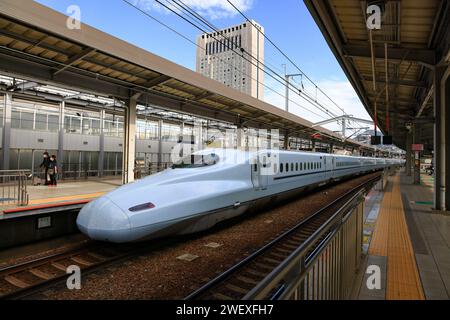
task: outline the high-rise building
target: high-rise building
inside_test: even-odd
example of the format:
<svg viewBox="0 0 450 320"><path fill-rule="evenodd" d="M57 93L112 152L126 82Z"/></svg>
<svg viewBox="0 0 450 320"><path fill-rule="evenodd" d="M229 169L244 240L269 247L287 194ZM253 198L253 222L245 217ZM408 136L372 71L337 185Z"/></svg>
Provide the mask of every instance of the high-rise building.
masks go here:
<svg viewBox="0 0 450 320"><path fill-rule="evenodd" d="M252 23L247 22L211 33L206 33L199 36L197 40L198 47L197 52L196 70L205 76L215 80L261 100L264 100L264 29L252 19Z"/></svg>

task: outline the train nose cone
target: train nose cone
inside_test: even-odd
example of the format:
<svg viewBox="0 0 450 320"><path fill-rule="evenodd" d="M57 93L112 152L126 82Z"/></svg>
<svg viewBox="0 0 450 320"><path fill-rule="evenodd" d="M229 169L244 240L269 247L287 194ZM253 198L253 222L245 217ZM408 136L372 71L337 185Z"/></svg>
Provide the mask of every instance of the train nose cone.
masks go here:
<svg viewBox="0 0 450 320"><path fill-rule="evenodd" d="M126 213L112 201L108 198L104 196L93 201L84 206L77 217L77 224L79 229L90 238L96 240L116 242L124 242L128 241L131 225Z"/></svg>

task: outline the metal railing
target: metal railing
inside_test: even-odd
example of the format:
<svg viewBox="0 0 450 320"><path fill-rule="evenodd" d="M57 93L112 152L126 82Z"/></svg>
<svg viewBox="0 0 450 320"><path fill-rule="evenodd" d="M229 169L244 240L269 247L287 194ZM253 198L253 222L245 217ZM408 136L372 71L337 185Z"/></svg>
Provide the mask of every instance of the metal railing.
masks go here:
<svg viewBox="0 0 450 320"><path fill-rule="evenodd" d="M353 287L353 282L361 260L363 223L364 193L360 191L352 197L307 240L243 298L250 300L258 299L291 300L329 300L348 299Z"/></svg>
<svg viewBox="0 0 450 320"><path fill-rule="evenodd" d="M72 179L87 179L91 177L99 177L100 175L99 170L90 168L88 165L70 164L63 163L59 165L58 169L57 180ZM173 164L170 162L162 162L160 163L154 162L146 164L148 166L138 166L134 169L137 176L136 179L162 171L170 167ZM110 177L118 176L122 176L122 168L118 168L116 169L104 169L102 176L105 177L112 176ZM39 169L35 169L35 177L44 180L44 173Z"/></svg>
<svg viewBox="0 0 450 320"><path fill-rule="evenodd" d="M0 170L0 205L27 205L29 200L27 189L28 181L31 176L31 170Z"/></svg>

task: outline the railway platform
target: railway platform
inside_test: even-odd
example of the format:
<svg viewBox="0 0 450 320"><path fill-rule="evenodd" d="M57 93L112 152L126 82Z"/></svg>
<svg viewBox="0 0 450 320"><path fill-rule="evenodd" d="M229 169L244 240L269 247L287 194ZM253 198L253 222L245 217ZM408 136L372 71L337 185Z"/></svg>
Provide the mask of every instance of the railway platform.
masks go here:
<svg viewBox="0 0 450 320"><path fill-rule="evenodd" d="M364 264L361 269L361 282L355 298L366 300L400 300L404 299L423 300L450 299L450 235L449 231L450 216L444 213L432 210L433 183L431 177L425 174L421 175L421 185L413 185L413 177L403 172L397 175L389 178L383 197L379 205L374 205L365 218L364 231L366 239ZM373 266L378 266L381 274L381 287L369 289L367 283L374 270ZM376 194L372 197L381 197Z"/></svg>
<svg viewBox="0 0 450 320"><path fill-rule="evenodd" d="M80 181L61 181L56 187L52 187L40 185L26 187L29 196L28 207L41 206L52 206L69 202L88 200L94 199L102 195L107 192L111 191L121 185L121 179L103 179ZM20 207L16 205L0 205L0 215L19 209L22 211L30 208L25 207Z"/></svg>
<svg viewBox="0 0 450 320"><path fill-rule="evenodd" d="M72 234L78 232L75 221L79 211L84 204L116 188L121 185L121 180L118 179L79 181L71 181L59 183L57 187L39 186L28 186L29 201L27 206L9 205L0 206L0 249L4 249L53 238L59 236Z"/></svg>

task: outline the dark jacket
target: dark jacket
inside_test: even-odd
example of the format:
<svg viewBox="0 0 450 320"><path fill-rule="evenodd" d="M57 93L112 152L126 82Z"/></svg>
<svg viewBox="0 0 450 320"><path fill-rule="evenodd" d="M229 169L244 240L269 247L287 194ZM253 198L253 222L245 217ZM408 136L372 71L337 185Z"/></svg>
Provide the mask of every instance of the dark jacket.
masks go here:
<svg viewBox="0 0 450 320"><path fill-rule="evenodd" d="M40 168L48 168L50 163L50 159L51 158L47 157L46 158L45 157L40 165Z"/></svg>
<svg viewBox="0 0 450 320"><path fill-rule="evenodd" d="M48 168L51 169L55 169L57 166L57 161L55 160L51 161L53 160L49 160Z"/></svg>

